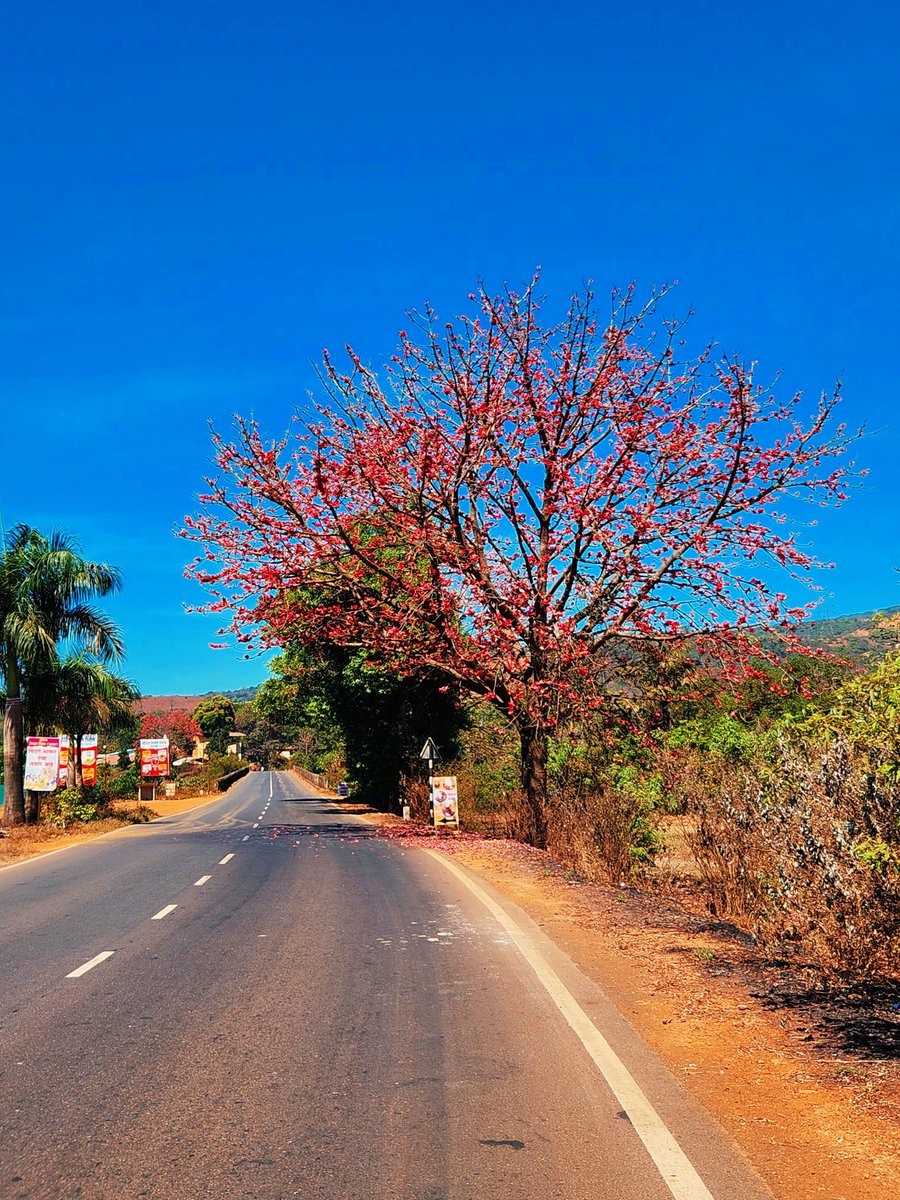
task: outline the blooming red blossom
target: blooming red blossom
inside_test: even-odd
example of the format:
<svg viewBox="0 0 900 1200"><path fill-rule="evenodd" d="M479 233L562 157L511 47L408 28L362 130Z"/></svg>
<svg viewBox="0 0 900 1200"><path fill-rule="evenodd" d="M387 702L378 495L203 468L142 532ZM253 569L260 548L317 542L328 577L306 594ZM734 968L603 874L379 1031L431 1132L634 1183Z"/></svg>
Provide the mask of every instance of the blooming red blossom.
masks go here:
<svg viewBox="0 0 900 1200"><path fill-rule="evenodd" d="M783 639L805 614L765 580L772 565L807 583L817 561L789 527L800 503L841 504L854 475L845 453L854 436L832 420L838 394L824 395L805 419L801 395L778 398L755 383L752 368L734 357L686 356L681 323L657 318L665 288L640 308L630 292L615 297L611 317L601 323L591 292L576 296L561 324L542 327L535 281L521 294L477 294L478 312L443 326L427 307L386 368L385 384L353 351L343 372L326 354L322 376L327 395L313 421L298 417L285 438L269 443L254 422L238 418L233 441L213 435L220 472L183 532L204 547L188 571L211 590L209 610L229 614L229 628L241 641L326 641L368 649L400 672L435 669L494 703L516 723L523 743L523 784L533 803L538 838L545 787L547 735L571 703L602 705L623 671L621 647L631 642L688 639L732 667L758 651L758 631L773 628ZM602 666L615 647L616 669Z"/></svg>
<svg viewBox="0 0 900 1200"><path fill-rule="evenodd" d="M203 736L199 725L188 712L176 709L164 712L148 713L142 716L137 739L168 737L175 756L189 756L193 753L195 742Z"/></svg>

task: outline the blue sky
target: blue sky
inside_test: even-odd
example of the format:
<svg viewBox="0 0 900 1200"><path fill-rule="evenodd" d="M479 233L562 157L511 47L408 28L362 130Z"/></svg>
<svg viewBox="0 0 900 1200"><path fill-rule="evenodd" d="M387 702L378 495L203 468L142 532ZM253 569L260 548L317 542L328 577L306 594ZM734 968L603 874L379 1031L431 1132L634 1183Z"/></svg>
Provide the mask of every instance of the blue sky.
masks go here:
<svg viewBox="0 0 900 1200"><path fill-rule="evenodd" d="M218 622L183 612L199 594L181 575L189 547L171 535L201 489L210 458L208 422L227 429L232 413L253 413L274 436L316 383L312 363L348 342L373 361L391 354L406 310L431 300L443 315L461 311L474 282L522 284L540 263L544 289L558 306L588 277L598 289L679 279L676 309L695 309L694 336L760 361L762 372L813 395L844 377L846 421L876 430L856 456L872 472L845 510L823 513L814 548L838 567L824 578L823 616L900 603L897 477L900 456L894 364L900 248L900 96L896 84L897 9L889 5L644 3L394 5L261 3L48 4L6 6L0 246L0 388L4 421L0 502L4 522L63 527L80 537L85 553L124 569L126 589L109 607L125 631L128 673L145 693L209 691L260 682L265 663L210 648Z"/></svg>

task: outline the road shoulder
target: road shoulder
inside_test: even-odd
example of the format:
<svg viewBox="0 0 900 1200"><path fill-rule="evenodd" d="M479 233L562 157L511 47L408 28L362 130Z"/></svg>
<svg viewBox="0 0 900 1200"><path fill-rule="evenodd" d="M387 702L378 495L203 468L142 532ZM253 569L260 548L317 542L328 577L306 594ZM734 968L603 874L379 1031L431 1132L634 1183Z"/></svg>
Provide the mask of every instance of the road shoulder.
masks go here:
<svg viewBox="0 0 900 1200"><path fill-rule="evenodd" d="M544 853L514 842L451 835L421 838L421 845L451 856L521 908L587 977L597 984L686 1087L732 1136L778 1198L799 1200L895 1200L900 1169L900 1067L896 1055L859 1046L852 1052L835 1039L834 1014L773 988L773 980L755 970L746 938L722 923L682 908L674 897L583 883ZM419 842L419 834L390 818L368 814L387 837Z"/></svg>

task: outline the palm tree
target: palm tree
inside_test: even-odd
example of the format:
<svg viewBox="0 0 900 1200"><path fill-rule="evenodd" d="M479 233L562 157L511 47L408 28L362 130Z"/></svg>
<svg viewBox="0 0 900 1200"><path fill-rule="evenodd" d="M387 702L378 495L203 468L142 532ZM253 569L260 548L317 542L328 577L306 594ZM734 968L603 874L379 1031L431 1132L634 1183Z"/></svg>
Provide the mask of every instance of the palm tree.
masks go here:
<svg viewBox="0 0 900 1200"><path fill-rule="evenodd" d="M4 729L5 803L3 813L3 826L19 825L25 821L23 778L24 754L23 697L36 709L41 707L40 680L52 674L60 660L60 650L85 651L98 663L116 661L123 651L119 628L91 602L96 597L111 594L121 587L121 574L116 568L84 559L76 540L58 530L46 535L21 522L0 539L0 674L5 694Z"/></svg>
<svg viewBox="0 0 900 1200"><path fill-rule="evenodd" d="M68 735L70 750L70 780L80 787L81 740L85 731L94 730L114 733L131 723L134 715L133 703L140 698L140 693L131 682L107 670L105 666L82 652L58 662L29 679L29 696L24 703L24 711L30 728L39 733L59 732Z"/></svg>

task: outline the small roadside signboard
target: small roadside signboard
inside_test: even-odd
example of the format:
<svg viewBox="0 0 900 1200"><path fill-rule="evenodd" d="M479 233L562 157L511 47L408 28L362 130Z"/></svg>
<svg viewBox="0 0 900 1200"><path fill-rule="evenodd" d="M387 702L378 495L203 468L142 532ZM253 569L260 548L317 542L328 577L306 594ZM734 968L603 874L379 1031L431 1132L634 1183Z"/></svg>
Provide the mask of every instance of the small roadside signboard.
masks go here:
<svg viewBox="0 0 900 1200"><path fill-rule="evenodd" d="M459 828L458 796L457 777L434 777L433 784L433 818L435 826L442 826L453 825Z"/></svg>

